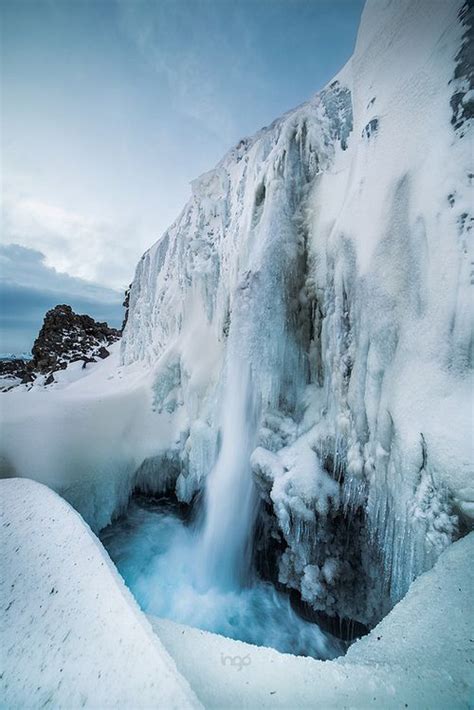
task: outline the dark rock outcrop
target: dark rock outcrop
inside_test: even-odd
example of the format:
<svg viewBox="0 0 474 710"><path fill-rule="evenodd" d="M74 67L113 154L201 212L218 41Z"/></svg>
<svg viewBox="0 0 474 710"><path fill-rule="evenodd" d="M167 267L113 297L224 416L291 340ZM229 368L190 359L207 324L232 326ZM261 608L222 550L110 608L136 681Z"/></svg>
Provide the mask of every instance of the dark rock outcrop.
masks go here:
<svg viewBox="0 0 474 710"><path fill-rule="evenodd" d="M122 304L125 309L124 317L121 330L123 331L127 323L129 314L130 296L130 295L132 284L129 284L129 285L125 292L124 296L124 300Z"/></svg>
<svg viewBox="0 0 474 710"><path fill-rule="evenodd" d="M38 375L47 375L43 384L48 385L54 383L54 373L67 367L70 363L82 361L84 368L89 363L95 363L99 359L106 359L110 354L108 347L121 338L122 331L108 326L107 322L98 322L88 315L75 314L70 305L60 304L46 313L42 327L32 347L32 360L18 358L0 360L0 376L6 380L1 387L2 392L21 382L25 384L34 381ZM124 305L126 309L124 325L125 325L128 312L129 288L125 295Z"/></svg>
<svg viewBox="0 0 474 710"><path fill-rule="evenodd" d="M1 389L8 388L17 384L14 380L19 379L25 382L30 380L26 379L31 376L28 370L29 361L19 358L8 359L0 360L0 377L10 380L11 378L11 384L8 380Z"/></svg>
<svg viewBox="0 0 474 710"><path fill-rule="evenodd" d="M474 117L474 0L466 0L461 9L458 16L464 30L461 46L455 58L456 64L453 78L450 82L454 89L450 102L452 110L451 124L461 138L467 130L467 125Z"/></svg>
<svg viewBox="0 0 474 710"><path fill-rule="evenodd" d="M6 378L1 389L4 391L19 383L33 382L38 375L48 375L43 384L48 385L54 383L54 373L65 368L72 362L82 361L84 367L89 364L108 357L110 353L108 347L121 337L121 331L110 327L104 322L97 322L90 316L76 314L69 305L61 304L48 311L45 316L43 325L33 345L31 360L19 359L6 359L0 361L0 377Z"/></svg>
<svg viewBox="0 0 474 710"><path fill-rule="evenodd" d="M98 322L88 315L77 315L69 305L62 304L57 306L46 313L43 325L35 342L32 349L33 360L27 365L28 371L43 374L47 374L61 369L65 369L69 363L79 361L92 362L96 356L104 360L109 354L107 347L120 338L121 334L119 330L110 327L104 322Z"/></svg>

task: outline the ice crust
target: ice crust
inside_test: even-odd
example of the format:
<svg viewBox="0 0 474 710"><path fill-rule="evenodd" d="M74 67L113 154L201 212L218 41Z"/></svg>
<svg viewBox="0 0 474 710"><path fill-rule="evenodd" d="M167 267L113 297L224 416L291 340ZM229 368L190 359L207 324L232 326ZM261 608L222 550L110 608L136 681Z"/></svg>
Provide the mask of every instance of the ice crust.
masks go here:
<svg viewBox="0 0 474 710"><path fill-rule="evenodd" d="M255 483L273 518L266 533L284 545L278 572L281 582L298 590L313 609L373 624L405 594L413 578L432 566L441 552L473 523L474 506L471 393L472 322L469 283L469 252L472 120L457 128L452 123L452 95L466 84L456 69L467 31L460 2L368 0L353 57L336 78L317 96L233 148L215 168L192 183L192 198L171 228L140 260L130 294L130 311L120 350L75 382L60 382L48 391L16 389L2 396L4 473L34 477L61 492L97 531L122 509L135 486L155 491L172 487L186 503L200 490L217 457L229 362L250 362L252 384L260 402L259 442L251 458Z"/></svg>

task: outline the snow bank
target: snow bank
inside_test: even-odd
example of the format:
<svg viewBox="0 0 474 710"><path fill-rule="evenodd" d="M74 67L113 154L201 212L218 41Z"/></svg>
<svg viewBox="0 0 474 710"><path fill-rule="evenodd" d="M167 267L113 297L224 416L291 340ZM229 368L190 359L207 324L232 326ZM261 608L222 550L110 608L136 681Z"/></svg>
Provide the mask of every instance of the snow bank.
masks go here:
<svg viewBox="0 0 474 710"><path fill-rule="evenodd" d="M167 485L167 473L174 466L170 444L172 437L168 414L154 411L149 374L140 368L119 368L117 345L113 345L108 359L84 370L75 364L57 374L57 383L46 388L36 385L29 389L23 385L6 394L0 402L0 410L2 421L1 442L2 476L23 476L37 480L56 490L76 508L96 532L101 529L127 504L129 496L138 481L145 487L158 491Z"/></svg>
<svg viewBox="0 0 474 710"><path fill-rule="evenodd" d="M433 569L419 577L413 584L407 595L369 635L355 643L343 659L325 662L282 654L272 649L257 647L154 617L149 617L153 627L206 708L297 708L315 707L334 708L348 707L365 709L370 707L403 708L468 708L474 688L472 636L474 629L471 600L474 578L472 559L474 552L474 533L443 552Z"/></svg>
<svg viewBox="0 0 474 710"><path fill-rule="evenodd" d="M178 708L199 707L198 701L157 638L99 542L72 508L47 488L29 480L12 479L0 482L2 544L1 548L2 652L2 708L55 707L72 708L81 707Z"/></svg>
<svg viewBox="0 0 474 710"><path fill-rule="evenodd" d="M48 489L32 481L13 479L1 482L2 577L0 591L2 603L2 702L6 708L38 707L49 703L56 707L199 707L199 701L206 707L326 707L399 707L467 708L473 691L471 594L474 583L473 557L474 533L446 549L432 570L420 576L390 614L366 637L355 643L344 658L327 663L283 654L151 617L152 630L96 538L70 506Z"/></svg>

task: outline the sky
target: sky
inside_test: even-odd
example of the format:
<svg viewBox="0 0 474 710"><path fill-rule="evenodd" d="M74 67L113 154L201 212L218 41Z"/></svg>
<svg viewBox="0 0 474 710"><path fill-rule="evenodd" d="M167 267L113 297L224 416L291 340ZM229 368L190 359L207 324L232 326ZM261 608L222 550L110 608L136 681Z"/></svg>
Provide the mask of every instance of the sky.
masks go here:
<svg viewBox="0 0 474 710"><path fill-rule="evenodd" d="M190 195L190 181L213 167L228 149L321 89L347 61L353 49L364 0L1 0L1 141L0 352L29 351L47 309L62 301L118 326L122 319L123 290L131 282L138 258L177 217Z"/></svg>

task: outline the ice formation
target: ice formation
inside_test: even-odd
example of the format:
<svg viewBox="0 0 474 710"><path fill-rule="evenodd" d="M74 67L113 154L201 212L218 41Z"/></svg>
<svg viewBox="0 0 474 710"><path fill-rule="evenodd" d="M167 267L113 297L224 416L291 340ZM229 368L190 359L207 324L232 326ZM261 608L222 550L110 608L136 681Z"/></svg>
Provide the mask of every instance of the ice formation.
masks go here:
<svg viewBox="0 0 474 710"><path fill-rule="evenodd" d="M469 386L471 346L468 239L470 224L469 188L472 177L468 147L470 112L452 122L453 95L463 91L463 107L472 101L460 58L469 37L470 14L462 4L417 2L367 3L354 55L341 74L313 99L235 147L215 169L194 182L192 198L174 225L141 259L130 294L130 314L122 345L122 363L145 362L154 368L155 407L180 421L178 496L187 501L198 491L217 454L217 439L223 419L220 407L230 362L247 362L261 413L257 444L251 458L256 483L277 520L270 533L283 539L286 548L279 562L279 580L296 588L315 609L373 623L404 594L413 578L432 565L442 550L457 537L473 515Z"/></svg>
<svg viewBox="0 0 474 710"><path fill-rule="evenodd" d="M471 526L474 513L470 395L471 326L469 286L469 238L472 222L469 192L473 178L469 147L472 128L472 88L468 57L472 31L472 6L461 1L431 3L426 0L369 0L364 11L354 55L337 77L315 97L233 148L215 168L192 183L193 195L176 222L140 260L130 294L129 313L119 354L73 382L58 381L49 392L16 390L2 396L3 456L5 475L30 476L49 484L71 501L96 531L121 511L134 487L155 491L174 489L180 501L191 502L204 488L207 476L234 445L249 453L252 479L260 498L259 544L276 549L277 577L316 612L373 625L405 593L414 577L432 566L441 552ZM245 379L251 383L255 428L251 437L236 420L234 442L226 411L229 386L246 389ZM226 500L221 509L208 503L221 523ZM234 413L249 411L237 403Z"/></svg>

